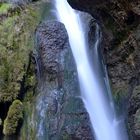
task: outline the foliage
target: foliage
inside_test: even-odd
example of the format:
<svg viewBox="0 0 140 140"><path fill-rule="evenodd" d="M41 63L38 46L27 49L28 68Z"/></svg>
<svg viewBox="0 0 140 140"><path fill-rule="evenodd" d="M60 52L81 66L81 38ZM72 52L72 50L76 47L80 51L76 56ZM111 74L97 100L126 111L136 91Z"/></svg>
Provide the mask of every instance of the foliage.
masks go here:
<svg viewBox="0 0 140 140"><path fill-rule="evenodd" d="M12 104L9 109L8 114L5 120L4 121L4 126L3 133L6 135L11 135L16 133L17 127L19 127L19 125L23 118L23 105L21 101L19 100L15 100Z"/></svg>

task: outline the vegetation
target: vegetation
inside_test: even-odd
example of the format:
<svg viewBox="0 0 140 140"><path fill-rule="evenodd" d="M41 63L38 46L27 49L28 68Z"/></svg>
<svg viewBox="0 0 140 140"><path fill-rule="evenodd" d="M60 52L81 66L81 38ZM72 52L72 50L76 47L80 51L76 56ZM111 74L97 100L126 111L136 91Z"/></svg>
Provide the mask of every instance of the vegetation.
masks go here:
<svg viewBox="0 0 140 140"><path fill-rule="evenodd" d="M10 17L9 17L5 20L4 20L0 26L0 102L11 102L17 98L20 92L19 92L21 88L21 83L26 73L29 62L29 55L32 50L34 45L33 40L33 33L38 22L38 15L34 13L32 7L27 7L29 8L25 10L27 11L23 11L22 15L17 15ZM33 79L33 76L32 78L29 79Z"/></svg>
<svg viewBox="0 0 140 140"><path fill-rule="evenodd" d="M8 11L12 6L12 4L11 4L4 3L0 4L0 14L4 14L8 12Z"/></svg>
<svg viewBox="0 0 140 140"><path fill-rule="evenodd" d="M19 100L15 100L12 104L9 109L8 114L4 122L4 126L3 133L6 135L11 135L16 133L17 129L19 126L23 118L23 105L21 101Z"/></svg>
<svg viewBox="0 0 140 140"><path fill-rule="evenodd" d="M3 116L1 112L0 113L0 117L2 120L0 119L0 125L3 125L3 133L6 135L11 135L15 134L17 129L18 129L20 124L23 117L27 117L22 113L26 114L26 108L30 108L30 103L32 100L36 82L35 73L35 65L33 64L32 53L34 49L34 31L40 20L40 15L41 11L40 7L40 3L38 2L39 3L28 4L30 5L25 5L25 7L20 7L16 8L12 6L14 5L4 3L0 3L0 18L4 15L4 18L0 19L0 103L4 104L3 105L8 103L8 105L4 110L7 114L6 118L3 118ZM13 8L15 8L14 11L10 10L8 10ZM9 107L9 104L13 104ZM33 10L36 9L36 12ZM22 107L25 106L25 108Z"/></svg>

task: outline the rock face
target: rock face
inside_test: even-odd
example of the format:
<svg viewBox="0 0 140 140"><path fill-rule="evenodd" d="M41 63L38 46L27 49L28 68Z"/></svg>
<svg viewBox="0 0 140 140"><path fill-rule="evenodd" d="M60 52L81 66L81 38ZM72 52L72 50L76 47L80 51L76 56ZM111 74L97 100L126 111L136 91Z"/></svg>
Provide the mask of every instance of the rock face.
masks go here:
<svg viewBox="0 0 140 140"><path fill-rule="evenodd" d="M136 140L140 139L140 116L139 118L140 114L140 86L136 86L133 91L133 93L130 99L130 102L129 115L130 128L129 128L131 132L135 138Z"/></svg>
<svg viewBox="0 0 140 140"><path fill-rule="evenodd" d="M50 74L56 74L64 69L64 67L63 69L60 62L59 62L61 58L60 52L63 51L64 47L66 47L66 42L68 39L68 37L66 31L67 30L63 30L64 27L62 26L65 26L60 23L57 23L53 21L49 21L46 25L46 23L41 24L37 31L37 36L38 42L37 42L40 47L40 56L44 67L46 71ZM45 27L45 28L42 27L46 26Z"/></svg>
<svg viewBox="0 0 140 140"><path fill-rule="evenodd" d="M84 0L86 1L80 0L67 0L73 8L77 9L81 9L83 12L83 10L85 11L89 11L89 12L97 10L103 10L103 8L112 8L113 10L117 9L115 10L131 10L135 13L139 15L140 15L140 10L139 8L140 4L139 0L134 0L136 1L130 0ZM120 12L119 14L121 14ZM113 5L110 5L111 4ZM114 12L115 14L115 11Z"/></svg>
<svg viewBox="0 0 140 140"><path fill-rule="evenodd" d="M140 20L140 0L131 1L133 0L97 0L99 1L93 0L67 0L73 8L87 12L97 19L98 24L99 23L103 33L102 51L107 65L109 76L111 82L112 88L113 93L117 103L120 104L121 102L121 108L125 108L127 110L126 115L128 112L128 126L131 132L131 138L134 140L140 139L139 134L140 129L138 120L139 112L140 107L139 106L140 99L138 94L135 95L135 91L140 84L140 73L139 69L140 63L140 57L139 55L140 51L139 47L140 43L140 24L139 26Z"/></svg>
<svg viewBox="0 0 140 140"><path fill-rule="evenodd" d="M75 65L68 41L68 37L67 33L63 24L55 21L49 21L43 23L39 25L36 31L37 44L37 48L39 57L38 59L43 67L40 67L41 75L38 85L37 95L36 100L34 106L34 111L32 116L27 123L29 124L29 130L25 130L27 131L26 135L26 139L35 139L40 140L38 139L51 140L92 140L92 136L90 126L89 119L80 97L80 95L77 77L77 73Z"/></svg>

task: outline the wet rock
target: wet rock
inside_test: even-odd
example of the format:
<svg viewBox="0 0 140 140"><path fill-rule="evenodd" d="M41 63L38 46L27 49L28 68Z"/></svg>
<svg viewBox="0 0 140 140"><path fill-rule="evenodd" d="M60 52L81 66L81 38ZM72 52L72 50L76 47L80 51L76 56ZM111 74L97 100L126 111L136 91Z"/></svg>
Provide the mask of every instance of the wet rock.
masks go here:
<svg viewBox="0 0 140 140"><path fill-rule="evenodd" d="M134 132L136 136L140 138L140 108L139 108L134 116Z"/></svg>
<svg viewBox="0 0 140 140"><path fill-rule="evenodd" d="M33 123L29 123L32 133L27 136L30 140L33 136L37 139L54 140L79 140L92 140L93 138L90 125L89 117L86 111L81 98L79 97L80 93L77 74L75 63L72 53L70 49L68 37L66 30L63 24L59 22L55 21L48 21L40 24L36 30L37 44L37 49L39 58L38 61L44 66L40 69L42 74L39 80L37 93L37 97L35 102L33 116L29 122Z"/></svg>
<svg viewBox="0 0 140 140"><path fill-rule="evenodd" d="M130 100L130 104L129 113L131 114L135 114L136 112L140 107L140 86L136 86L134 90L133 89L133 93Z"/></svg>
<svg viewBox="0 0 140 140"><path fill-rule="evenodd" d="M140 138L140 118L139 120L140 112L140 86L136 86L133 91L133 93L130 99L130 100L129 104L130 103L128 111L129 111L129 115L128 119L129 125L129 129L134 140L136 140Z"/></svg>
<svg viewBox="0 0 140 140"><path fill-rule="evenodd" d="M40 49L40 54L43 65L48 73L51 74L57 74L59 72L63 70L63 69L60 63L61 59L61 55L60 53L66 46L68 38L67 33L64 27L64 25L55 21L49 21L44 23L39 26L36 32L37 32L37 37L38 41L37 42L38 46L40 46L39 51Z"/></svg>

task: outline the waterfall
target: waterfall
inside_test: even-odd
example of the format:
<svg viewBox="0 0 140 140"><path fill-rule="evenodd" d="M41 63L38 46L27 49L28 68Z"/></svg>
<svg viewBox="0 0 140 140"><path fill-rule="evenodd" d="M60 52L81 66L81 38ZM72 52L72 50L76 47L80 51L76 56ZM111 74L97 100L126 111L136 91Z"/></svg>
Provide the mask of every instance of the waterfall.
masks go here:
<svg viewBox="0 0 140 140"><path fill-rule="evenodd" d="M125 129L123 120L119 120L116 115L111 95L110 94L110 88L108 82L108 78L105 70L104 75L102 73L103 70L99 69L105 66L102 65L102 59L101 61L99 55L98 51L99 41L100 43L99 27L97 24L96 29L96 41L94 45L94 49L93 60L91 60L88 54L89 50L88 51L87 43L85 39L85 32L83 29L81 21L79 14L72 9L69 5L66 0L55 0L55 3L57 11L57 16L60 21L64 24L67 30L69 36L69 40L72 52L75 59L81 90L81 95L86 108L89 115L93 130L94 130L95 138L97 140L128 140L127 135ZM92 62L93 66L92 68L91 64Z"/></svg>

